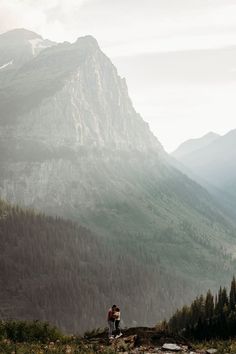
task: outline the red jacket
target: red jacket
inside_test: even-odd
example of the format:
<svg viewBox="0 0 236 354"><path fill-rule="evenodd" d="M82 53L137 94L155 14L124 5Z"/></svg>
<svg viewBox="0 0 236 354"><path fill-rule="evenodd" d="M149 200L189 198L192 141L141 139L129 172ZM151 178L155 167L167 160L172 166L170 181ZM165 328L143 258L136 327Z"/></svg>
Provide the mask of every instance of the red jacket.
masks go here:
<svg viewBox="0 0 236 354"><path fill-rule="evenodd" d="M112 309L109 309L108 314L108 321L114 321L115 319L114 318Z"/></svg>

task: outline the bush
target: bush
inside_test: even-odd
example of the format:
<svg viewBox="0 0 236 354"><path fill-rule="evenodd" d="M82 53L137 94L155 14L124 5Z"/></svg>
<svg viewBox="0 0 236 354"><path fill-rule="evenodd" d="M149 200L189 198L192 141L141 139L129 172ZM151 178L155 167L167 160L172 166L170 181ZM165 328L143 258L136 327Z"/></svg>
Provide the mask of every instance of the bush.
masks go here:
<svg viewBox="0 0 236 354"><path fill-rule="evenodd" d="M2 321L0 325L0 337L9 339L15 342L39 342L54 341L62 338L62 334L55 326L51 326L48 322L32 321L19 321L11 320L9 321Z"/></svg>

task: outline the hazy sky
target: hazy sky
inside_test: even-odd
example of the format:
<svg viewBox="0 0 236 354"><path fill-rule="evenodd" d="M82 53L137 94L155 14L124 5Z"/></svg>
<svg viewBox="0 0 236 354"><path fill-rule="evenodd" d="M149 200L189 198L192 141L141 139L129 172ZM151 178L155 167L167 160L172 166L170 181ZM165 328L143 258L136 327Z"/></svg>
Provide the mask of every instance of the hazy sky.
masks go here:
<svg viewBox="0 0 236 354"><path fill-rule="evenodd" d="M58 41L74 41L77 37L87 34L94 35L105 53L109 56L117 67L120 75L126 77L131 98L136 109L150 125L152 130L168 151L175 149L179 143L189 138L198 137L210 131L214 131L221 134L236 128L236 106L235 102L236 84L236 0L45 0L0 0L0 33L18 27L23 27L36 31L45 37Z"/></svg>

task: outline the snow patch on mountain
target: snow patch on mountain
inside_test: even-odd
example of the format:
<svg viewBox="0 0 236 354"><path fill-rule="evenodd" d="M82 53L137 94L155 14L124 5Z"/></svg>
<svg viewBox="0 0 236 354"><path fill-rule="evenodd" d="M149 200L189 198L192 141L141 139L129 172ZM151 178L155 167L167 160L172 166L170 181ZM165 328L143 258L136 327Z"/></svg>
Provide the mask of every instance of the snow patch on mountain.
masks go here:
<svg viewBox="0 0 236 354"><path fill-rule="evenodd" d="M1 70L7 67L7 66L12 65L14 60L12 60L7 63L1 66L0 65L0 70Z"/></svg>
<svg viewBox="0 0 236 354"><path fill-rule="evenodd" d="M37 55L40 51L49 47L52 46L52 42L43 40L42 38L34 38L34 39L27 40L30 44L32 48L32 52L33 56Z"/></svg>

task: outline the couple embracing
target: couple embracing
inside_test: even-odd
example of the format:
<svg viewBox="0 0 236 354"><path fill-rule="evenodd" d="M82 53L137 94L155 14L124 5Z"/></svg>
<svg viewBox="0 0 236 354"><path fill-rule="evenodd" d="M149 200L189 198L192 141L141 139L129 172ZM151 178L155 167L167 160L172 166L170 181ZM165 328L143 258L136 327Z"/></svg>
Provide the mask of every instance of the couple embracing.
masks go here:
<svg viewBox="0 0 236 354"><path fill-rule="evenodd" d="M108 333L109 339L119 338L122 334L120 328L120 309L115 305L114 305L109 309L108 314Z"/></svg>

